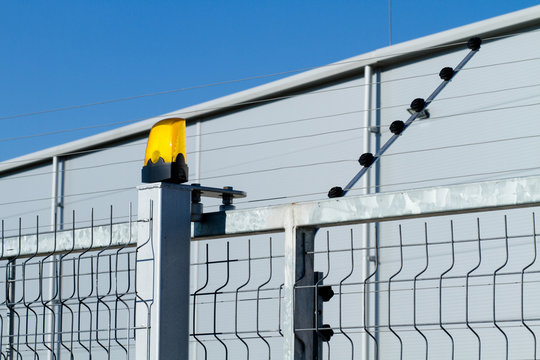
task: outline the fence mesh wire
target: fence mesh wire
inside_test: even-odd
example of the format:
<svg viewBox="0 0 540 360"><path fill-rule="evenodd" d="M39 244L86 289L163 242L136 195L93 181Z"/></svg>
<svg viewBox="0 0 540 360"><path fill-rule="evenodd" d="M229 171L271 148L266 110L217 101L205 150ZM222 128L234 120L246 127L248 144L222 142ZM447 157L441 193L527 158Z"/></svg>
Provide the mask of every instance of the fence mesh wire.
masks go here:
<svg viewBox="0 0 540 360"><path fill-rule="evenodd" d="M371 224L371 241L368 247L362 247L362 226L322 229L316 237L315 252L315 269L324 273L324 285L331 285L336 295L324 305L324 322L330 325L336 335L324 346L323 359L363 359L366 344L369 359L537 359L537 334L540 324L540 311L537 300L540 293L540 265L536 255L537 249L536 218L531 210L519 209L484 213L479 216L472 214ZM362 271L362 263L367 260L370 265L367 272ZM295 329L299 331L312 331L315 329Z"/></svg>
<svg viewBox="0 0 540 360"><path fill-rule="evenodd" d="M191 355L193 359L282 359L281 303L284 273L283 237L280 233L271 236L259 235L249 238L239 238L199 241L192 249L192 254L195 260L191 265L192 280L191 307L192 313L191 336L192 340Z"/></svg>
<svg viewBox="0 0 540 360"><path fill-rule="evenodd" d="M2 221L2 239L0 259L0 281L3 291L0 291L0 357L4 359L126 359L134 357L134 309L136 297L135 285L136 253L135 243L129 238L115 239L117 224L112 223L112 208L110 224L98 228L93 226L93 215L90 221L92 226L82 232L77 228L77 221L73 212L73 229L61 231L57 229L45 232L39 227L39 217L34 225L36 233L23 235L23 229L27 224L18 223L19 235L8 237L4 235L5 225ZM128 224L130 235L132 224Z"/></svg>

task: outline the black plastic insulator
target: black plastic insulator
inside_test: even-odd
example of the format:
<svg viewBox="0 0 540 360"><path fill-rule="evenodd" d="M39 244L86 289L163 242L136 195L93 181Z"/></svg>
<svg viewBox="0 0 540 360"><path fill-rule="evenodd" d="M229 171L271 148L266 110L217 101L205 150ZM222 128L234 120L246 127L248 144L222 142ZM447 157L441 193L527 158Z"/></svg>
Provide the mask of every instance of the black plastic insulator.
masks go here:
<svg viewBox="0 0 540 360"><path fill-rule="evenodd" d="M320 329L319 327L318 333L321 338L322 341L326 342L330 341L331 338L334 334L334 332L330 326L331 325L325 324L324 323L321 327Z"/></svg>
<svg viewBox="0 0 540 360"><path fill-rule="evenodd" d="M389 129L393 134L397 135L401 134L405 127L405 123L404 122L400 120L395 120L397 121L392 122Z"/></svg>
<svg viewBox="0 0 540 360"><path fill-rule="evenodd" d="M478 37L473 37L469 39L467 43L467 47L471 50L476 51L480 49L480 44L481 46L482 40Z"/></svg>
<svg viewBox="0 0 540 360"><path fill-rule="evenodd" d="M334 296L334 292L331 286L327 285L326 286L322 286L318 287L318 294L321 298L323 302L327 302Z"/></svg>
<svg viewBox="0 0 540 360"><path fill-rule="evenodd" d="M142 182L146 183L163 182L180 184L188 181L188 167L185 161L184 154L179 153L174 161L167 164L161 156L156 163L153 163L151 158L149 158L146 165L142 169Z"/></svg>
<svg viewBox="0 0 540 360"><path fill-rule="evenodd" d="M424 109L425 105L425 100L421 98L417 98L413 100L410 106L411 109L416 112L420 112Z"/></svg>
<svg viewBox="0 0 540 360"><path fill-rule="evenodd" d="M453 68L449 67L445 67L440 71L439 75L441 79L445 81L449 81L453 76L454 75L454 71Z"/></svg>
<svg viewBox="0 0 540 360"><path fill-rule="evenodd" d="M342 197L344 192L342 188L338 186L331 188L329 192L328 191L328 196L329 198L333 198Z"/></svg>
<svg viewBox="0 0 540 360"><path fill-rule="evenodd" d="M365 153L360 156L359 160L358 160L361 166L368 167L373 163L374 159L375 159L373 154L371 153Z"/></svg>

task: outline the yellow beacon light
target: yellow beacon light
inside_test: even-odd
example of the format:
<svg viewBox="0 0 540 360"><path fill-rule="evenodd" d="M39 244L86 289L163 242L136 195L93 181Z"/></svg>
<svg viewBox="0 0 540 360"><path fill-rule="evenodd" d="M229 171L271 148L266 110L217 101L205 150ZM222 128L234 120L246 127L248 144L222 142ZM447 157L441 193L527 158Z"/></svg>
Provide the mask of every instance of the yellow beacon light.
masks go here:
<svg viewBox="0 0 540 360"><path fill-rule="evenodd" d="M185 119L177 118L169 118L158 122L151 129L147 144L145 156L145 164L142 170L142 182L147 183L160 182L183 183L188 181L188 168L186 162L186 124Z"/></svg>

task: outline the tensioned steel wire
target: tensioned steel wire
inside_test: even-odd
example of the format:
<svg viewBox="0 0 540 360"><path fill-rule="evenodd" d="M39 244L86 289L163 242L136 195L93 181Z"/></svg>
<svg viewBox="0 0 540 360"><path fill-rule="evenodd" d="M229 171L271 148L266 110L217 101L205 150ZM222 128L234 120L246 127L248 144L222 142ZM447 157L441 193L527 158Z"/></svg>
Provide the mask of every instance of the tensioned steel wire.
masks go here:
<svg viewBox="0 0 540 360"><path fill-rule="evenodd" d="M208 152L248 146L253 146L277 142L294 140L316 136L320 136L336 134L364 129L366 127L354 127L351 128L327 131L317 133L274 139L265 140L251 143L232 145L198 151L190 151L186 153L189 154ZM437 150L457 147L478 145L492 143L531 138L540 136L540 135L527 135L519 137L506 138L486 141L481 141L464 144L449 145L444 147L413 150L406 152L399 152L381 155L381 157L392 156L409 153ZM430 118L430 120L438 120L458 116L464 116L472 114L515 109L536 106L540 106L540 102L536 103L494 108L451 114ZM108 162L77 168L59 170L60 173L103 167L131 163L140 162L140 160L128 160L112 162ZM0 179L0 181L5 181L32 176L52 174L52 170L46 172L36 173L29 175L19 175ZM217 175L215 177L232 176L237 175L245 175L242 173L225 174ZM139 146L143 143L135 143L137 144L121 145L118 147L131 146ZM81 152L61 154L65 156L81 154ZM111 148L105 148L88 151L91 152L98 151ZM342 142L343 140L328 143L330 145ZM200 180L210 179L214 177L205 177ZM389 130L383 130L381 133L389 132ZM412 127L420 123L412 123ZM4 162L5 165L11 162ZM306 165L299 165L300 168ZM337 161L345 161L343 160L334 160ZM284 155L291 153L289 152Z"/></svg>
<svg viewBox="0 0 540 360"><path fill-rule="evenodd" d="M386 186L390 186L406 184L418 184L426 182L470 177L481 176L495 175L515 172L536 170L540 169L540 165L539 167L535 167L519 168L506 170L485 172L465 174L457 176L449 176L434 178L402 182L391 184L382 184L370 186L369 188L378 188ZM234 202L236 204L252 203L273 200L277 200L300 197L325 194L328 192L314 192L310 193L296 194L265 198ZM85 195L100 194L109 193L117 191L121 191L136 190L136 187L126 187L122 188L70 194L64 195L64 197L73 197ZM38 198L0 203L0 206L7 205L40 201L51 200L53 197L47 197L43 198ZM348 189L351 191L358 191L366 189L365 188L360 188ZM207 207L215 207L219 205L211 205ZM348 162L353 160L344 160Z"/></svg>
<svg viewBox="0 0 540 360"><path fill-rule="evenodd" d="M153 93L132 96L106 100L98 102L49 109L28 113L11 115L0 117L0 120L18 118L69 110L79 109L83 108L136 99L187 91L232 83L291 74L315 69L332 67L354 63L363 62L370 60L380 60L402 54L407 54L410 52L396 52L387 55L366 57L355 60L346 60L335 63L318 66L308 67L276 73L258 75L239 79L223 81L170 90L161 91ZM488 41L501 39L523 34L527 34L537 32L538 30L518 32L510 34L488 37L484 38L484 41ZM461 45L466 44L466 40L447 44L429 47L430 50L442 49L454 47Z"/></svg>
<svg viewBox="0 0 540 360"><path fill-rule="evenodd" d="M525 171L540 170L540 166L536 167L518 168L514 169L495 171L475 173L464 174L457 176L448 176L418 180L408 181L403 181L396 183L374 185L367 187L361 187L349 189L350 192L361 191L368 189L377 189L383 187L387 187L403 185L419 184L429 182L472 177L506 174ZM254 203L268 201L288 199L318 195L325 195L328 193L326 192L316 192L297 194L269 197L235 202L235 204L239 204ZM468 181L464 181L453 184L453 185L468 183ZM213 208L219 205L210 205L205 208Z"/></svg>
<svg viewBox="0 0 540 360"><path fill-rule="evenodd" d="M540 166L534 167L520 168L505 170L485 172L465 174L457 176L449 176L409 181L404 182L373 185L367 188L372 189L402 185L406 185L419 184L427 182L457 179L471 177L496 175L535 170L540 170ZM325 195L326 191L322 192L317 192L294 194L241 201L237 201L236 204L254 203L267 201L288 199L318 195ZM136 191L136 186L116 189L72 194L68 194L69 197L73 197L85 195L102 194L100 197L116 192L131 191ZM30 202L50 200L52 198L48 197L46 198L28 199L24 200L4 203L0 203L0 205L9 205L21 202ZM322 162L302 165L291 167L297 167L330 164L337 162L335 161ZM365 190L366 186L350 189L352 192ZM33 210L27 213L35 213L35 211L50 209L49 207L41 209ZM263 170L250 172L251 173L270 171L275 169ZM356 162L356 160L346 160L338 160L344 162ZM206 208L215 208L220 205L211 205ZM9 218L16 217L25 213L7 217ZM276 169L277 170L290 167L281 167ZM385 156L398 155L396 154L389 154ZM88 199L94 199L97 197L92 197ZM44 228L50 225L43 225ZM28 229L28 227L23 227L23 229ZM424 149L420 151L428 151ZM227 175L220 175L222 177Z"/></svg>

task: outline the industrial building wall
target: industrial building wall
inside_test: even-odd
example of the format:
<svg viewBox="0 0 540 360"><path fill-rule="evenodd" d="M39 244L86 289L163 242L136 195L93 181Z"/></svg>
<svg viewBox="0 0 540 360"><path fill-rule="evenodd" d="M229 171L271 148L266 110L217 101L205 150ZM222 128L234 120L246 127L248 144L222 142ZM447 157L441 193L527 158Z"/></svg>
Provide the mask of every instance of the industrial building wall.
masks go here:
<svg viewBox="0 0 540 360"><path fill-rule="evenodd" d="M18 224L19 218L24 219L22 226L25 232L32 233L36 232L36 217L39 216L40 224L44 226L46 231L50 231L51 217L51 198L52 178L51 167L46 165L41 165L23 171L10 174L6 176L0 177L0 220L3 220L4 236L17 235L19 226Z"/></svg>

